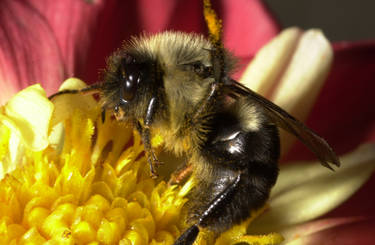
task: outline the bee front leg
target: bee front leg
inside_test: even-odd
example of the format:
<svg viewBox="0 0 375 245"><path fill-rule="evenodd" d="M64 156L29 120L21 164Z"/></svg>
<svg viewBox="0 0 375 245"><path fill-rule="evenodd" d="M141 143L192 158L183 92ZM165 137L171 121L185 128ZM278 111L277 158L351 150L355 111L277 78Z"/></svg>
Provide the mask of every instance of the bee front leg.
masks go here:
<svg viewBox="0 0 375 245"><path fill-rule="evenodd" d="M150 101L149 102L145 116L143 120L143 127L142 124L138 121L136 121L135 125L141 136L145 149L146 155L150 168L151 176L154 178L158 177L158 175L155 168L162 164L157 158L152 148L151 141L151 135L150 128L153 122L155 112L158 105L156 97L152 97Z"/></svg>

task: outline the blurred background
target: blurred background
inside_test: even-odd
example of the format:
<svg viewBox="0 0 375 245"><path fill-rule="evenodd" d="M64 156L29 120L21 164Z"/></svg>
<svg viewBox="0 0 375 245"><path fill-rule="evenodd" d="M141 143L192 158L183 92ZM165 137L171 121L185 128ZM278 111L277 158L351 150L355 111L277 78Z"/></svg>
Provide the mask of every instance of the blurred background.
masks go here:
<svg viewBox="0 0 375 245"><path fill-rule="evenodd" d="M375 39L375 0L362 0L358 1L348 0L264 0L275 15L282 27L298 26L304 29L312 28L316 27L322 29L329 40L333 41L350 40L350 41L361 40Z"/></svg>

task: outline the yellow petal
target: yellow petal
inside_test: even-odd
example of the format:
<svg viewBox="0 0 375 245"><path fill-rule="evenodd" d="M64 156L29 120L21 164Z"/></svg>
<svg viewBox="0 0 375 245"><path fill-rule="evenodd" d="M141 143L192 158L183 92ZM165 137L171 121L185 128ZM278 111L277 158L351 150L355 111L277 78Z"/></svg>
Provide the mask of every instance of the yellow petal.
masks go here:
<svg viewBox="0 0 375 245"><path fill-rule="evenodd" d="M23 244L42 244L47 241L46 240L38 231L35 227L33 227L25 233L21 238L20 243Z"/></svg>
<svg viewBox="0 0 375 245"><path fill-rule="evenodd" d="M261 94L266 95L272 87L278 80L288 62L293 54L298 41L301 35L302 31L295 27L293 28L289 28L283 31L277 36L264 46L259 51L246 69L241 78L240 81L253 90Z"/></svg>
<svg viewBox="0 0 375 245"><path fill-rule="evenodd" d="M23 154L23 147L20 140L19 132L16 126L13 121L5 116L0 114L0 180L8 173L14 170L18 165Z"/></svg>
<svg viewBox="0 0 375 245"><path fill-rule="evenodd" d="M299 120L304 121L308 115L314 103L327 76L331 66L333 58L333 53L331 45L320 30L312 29L304 33L299 41L290 63L286 69L271 99L275 103L287 111ZM286 136L283 131L281 135L282 141L282 152L284 153L288 151L295 138L289 134Z"/></svg>
<svg viewBox="0 0 375 245"><path fill-rule="evenodd" d="M104 244L113 244L117 243L120 239L121 232L118 225L114 222L111 222L106 219L103 219L97 232L97 237L98 241L103 243Z"/></svg>
<svg viewBox="0 0 375 245"><path fill-rule="evenodd" d="M48 130L51 117L54 108L52 103L48 100L44 91L38 83L21 91L12 98L5 106L5 116L9 118L17 128L17 130L26 146L30 148L34 151L40 151L47 147L48 143Z"/></svg>
<svg viewBox="0 0 375 245"><path fill-rule="evenodd" d="M81 221L83 222L79 222L75 227L74 225L72 230L74 237L75 237L80 241L83 243L87 243L94 240L96 237L96 232L93 228L91 224L85 221Z"/></svg>
<svg viewBox="0 0 375 245"><path fill-rule="evenodd" d="M270 201L270 210L263 215L251 225L251 232L262 232L279 231L284 227L303 222L316 218L326 213L341 204L356 192L371 175L375 168L375 144L368 144L360 147L353 152L341 157L342 166L334 172L330 171L323 167L317 162L291 164L281 169L279 179L275 187L272 191Z"/></svg>

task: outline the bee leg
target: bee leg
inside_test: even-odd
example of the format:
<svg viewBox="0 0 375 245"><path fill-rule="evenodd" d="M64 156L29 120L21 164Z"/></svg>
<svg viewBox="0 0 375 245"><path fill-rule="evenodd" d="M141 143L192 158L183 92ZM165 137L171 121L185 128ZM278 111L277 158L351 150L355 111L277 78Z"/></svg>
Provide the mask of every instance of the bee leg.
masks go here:
<svg viewBox="0 0 375 245"><path fill-rule="evenodd" d="M174 243L174 245L189 245L193 244L196 239L197 236L199 232L199 227L196 225L192 225L189 229L184 232Z"/></svg>
<svg viewBox="0 0 375 245"><path fill-rule="evenodd" d="M201 114L203 114L207 111L210 110L211 104L214 103L218 94L220 84L216 82L212 82L210 88L208 92L208 95L204 97L203 102L202 100L199 104L199 106L194 112L191 119L192 124L190 125L194 125L200 122L198 121L201 120Z"/></svg>
<svg viewBox="0 0 375 245"><path fill-rule="evenodd" d="M151 137L149 128L143 128L140 122L136 121L135 120L134 124L137 130L141 136L143 144L144 144L145 151L148 163L149 163L151 176L152 178L156 178L159 176L158 175L155 168L159 165L161 165L161 162L159 162L152 148L151 143Z"/></svg>
<svg viewBox="0 0 375 245"><path fill-rule="evenodd" d="M209 219L213 213L217 211L218 207L219 207L227 202L231 197L233 195L237 188L241 179L241 174L238 174L234 181L225 188L208 206L208 207L203 213L199 219L198 224L203 226L207 226L210 224L207 224L207 219Z"/></svg>
<svg viewBox="0 0 375 245"><path fill-rule="evenodd" d="M239 173L232 183L231 183L218 195L216 197L208 206L201 215L198 220L197 224L193 225L187 230L175 241L174 245L188 245L193 244L199 232L199 226L206 227L210 225L209 223L212 215L213 215L224 205L228 202L236 191L241 179L241 173Z"/></svg>
<svg viewBox="0 0 375 245"><path fill-rule="evenodd" d="M155 178L159 176L158 175L156 171L156 167L162 164L157 158L152 148L151 142L151 138L150 127L153 121L153 117L155 113L158 103L156 97L152 97L149 102L145 116L143 126L141 124L139 121L135 122L135 125L142 138L143 143L145 148L147 159L150 167L151 177Z"/></svg>

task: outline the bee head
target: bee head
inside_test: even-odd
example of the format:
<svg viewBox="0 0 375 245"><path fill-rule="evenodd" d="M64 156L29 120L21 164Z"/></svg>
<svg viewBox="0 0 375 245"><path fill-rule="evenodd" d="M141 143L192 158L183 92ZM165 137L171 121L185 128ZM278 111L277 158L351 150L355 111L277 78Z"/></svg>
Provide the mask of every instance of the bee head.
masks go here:
<svg viewBox="0 0 375 245"><path fill-rule="evenodd" d="M143 108L147 102L145 99L150 97L151 92L158 83L159 77L155 75L157 74L156 64L149 58L125 49L121 49L114 53L107 61L107 67L102 78L102 92L103 108L106 109L112 110L118 120L125 121L136 118L142 118L144 112Z"/></svg>
<svg viewBox="0 0 375 245"><path fill-rule="evenodd" d="M211 55L213 51L212 44L201 35L167 31L153 35L146 35L135 37L107 59L107 66L102 78L102 87L103 108L113 111L117 119L122 121L135 120L141 121L145 116L149 104L153 97L160 105L154 113L159 115L172 110L187 111L192 109L206 94L207 88L214 78L213 73ZM226 54L225 70L231 71L232 67L231 57Z"/></svg>

